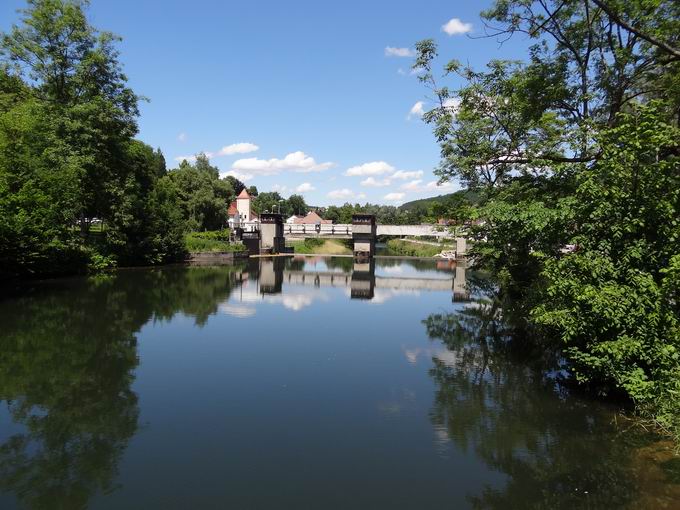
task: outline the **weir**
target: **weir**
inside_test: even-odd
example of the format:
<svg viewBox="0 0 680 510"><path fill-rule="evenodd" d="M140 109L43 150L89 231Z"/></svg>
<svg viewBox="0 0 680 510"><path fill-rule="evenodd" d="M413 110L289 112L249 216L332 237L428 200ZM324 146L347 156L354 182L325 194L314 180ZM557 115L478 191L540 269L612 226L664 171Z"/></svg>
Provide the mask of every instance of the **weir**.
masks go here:
<svg viewBox="0 0 680 510"><path fill-rule="evenodd" d="M285 239L325 238L330 239L353 239L353 256L361 260L375 256L377 236L414 237L430 237L440 239L449 239L455 241L455 250L456 258L465 257L467 249L466 237L458 236L445 227L434 225L378 225L374 215L366 214L353 214L351 224L285 224L281 214L271 213L262 213L258 222L243 222L235 230L236 238L242 241L250 254L273 254L292 253L292 249L285 247Z"/></svg>

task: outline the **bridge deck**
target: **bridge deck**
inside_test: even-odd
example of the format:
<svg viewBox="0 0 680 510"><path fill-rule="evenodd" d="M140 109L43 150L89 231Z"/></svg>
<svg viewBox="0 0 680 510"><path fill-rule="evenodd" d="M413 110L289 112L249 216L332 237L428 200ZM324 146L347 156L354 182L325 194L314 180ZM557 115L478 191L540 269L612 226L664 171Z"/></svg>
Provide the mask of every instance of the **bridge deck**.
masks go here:
<svg viewBox="0 0 680 510"><path fill-rule="evenodd" d="M285 238L303 238L314 237L337 238L347 239L352 238L353 228L353 224L284 224L283 229ZM448 228L435 225L377 225L377 235L381 236L401 236L422 237L453 238L456 236ZM246 230L253 230L260 227L257 223L248 223L244 225Z"/></svg>

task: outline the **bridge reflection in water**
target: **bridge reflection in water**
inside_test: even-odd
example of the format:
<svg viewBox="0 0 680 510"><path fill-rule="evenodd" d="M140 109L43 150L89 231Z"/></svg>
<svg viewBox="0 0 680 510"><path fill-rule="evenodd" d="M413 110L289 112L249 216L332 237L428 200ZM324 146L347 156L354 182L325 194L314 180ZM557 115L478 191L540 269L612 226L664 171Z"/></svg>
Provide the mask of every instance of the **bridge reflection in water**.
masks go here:
<svg viewBox="0 0 680 510"><path fill-rule="evenodd" d="M466 274L467 264L465 260L443 260L436 263L437 270L450 276L433 278L409 277L381 275L376 276L376 259L361 261L346 259L350 263L346 271L335 271L330 268L318 271L305 269L303 263L301 268L296 268L294 264L288 265L284 257L259 258L259 268L254 268L259 274L259 289L262 294L282 294L284 284L302 286L349 288L351 298L370 300L374 298L376 289L383 289L405 291L452 291L452 301L469 301L469 292L466 285Z"/></svg>

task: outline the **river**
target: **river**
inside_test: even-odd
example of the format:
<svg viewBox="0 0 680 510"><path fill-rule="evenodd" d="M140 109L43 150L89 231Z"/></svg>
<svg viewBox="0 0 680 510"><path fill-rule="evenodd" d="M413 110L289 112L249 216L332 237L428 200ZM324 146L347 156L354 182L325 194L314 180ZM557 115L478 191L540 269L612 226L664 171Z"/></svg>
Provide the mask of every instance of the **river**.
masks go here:
<svg viewBox="0 0 680 510"><path fill-rule="evenodd" d="M380 258L373 263L355 265L351 258L253 259L230 266L122 270L108 277L63 279L40 283L22 295L0 301L0 508L136 509L230 508L241 509L680 508L680 465L671 444L636 427L613 407L568 391L558 359L535 359L517 354L499 308L473 282L476 276L462 263Z"/></svg>

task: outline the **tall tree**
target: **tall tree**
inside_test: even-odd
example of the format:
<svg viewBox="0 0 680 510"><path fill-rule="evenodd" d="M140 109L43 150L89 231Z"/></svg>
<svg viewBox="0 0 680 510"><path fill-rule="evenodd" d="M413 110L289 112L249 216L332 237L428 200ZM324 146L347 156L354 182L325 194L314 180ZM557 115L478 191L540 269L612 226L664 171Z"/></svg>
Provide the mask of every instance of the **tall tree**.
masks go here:
<svg viewBox="0 0 680 510"><path fill-rule="evenodd" d="M518 32L534 41L525 61L490 61L483 72L453 61L446 65L444 75L458 74L465 84L455 91L435 79L436 45L430 40L420 42L415 67L424 69L420 79L434 92L439 104L423 117L432 125L441 150L441 162L437 172L443 179L457 178L471 188L482 189L483 205L476 212L482 221L473 232L478 243L472 248L477 262L496 272L504 294L515 299L527 323L544 331L543 342L559 339L574 376L604 392L622 392L635 401L639 408L680 437L680 361L680 316L675 295L680 255L678 174L680 165L676 128L680 122L680 4L672 0L528 0L497 0L482 15L491 37L507 38Z"/></svg>

